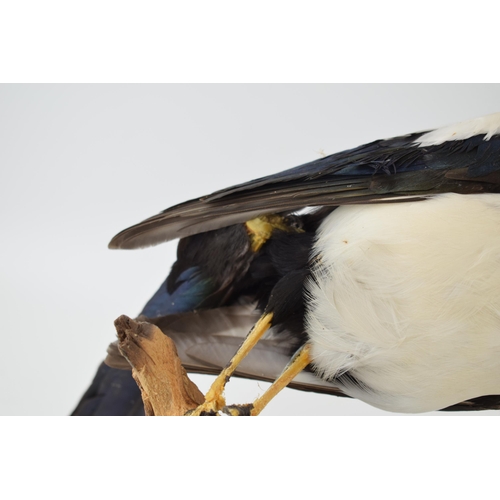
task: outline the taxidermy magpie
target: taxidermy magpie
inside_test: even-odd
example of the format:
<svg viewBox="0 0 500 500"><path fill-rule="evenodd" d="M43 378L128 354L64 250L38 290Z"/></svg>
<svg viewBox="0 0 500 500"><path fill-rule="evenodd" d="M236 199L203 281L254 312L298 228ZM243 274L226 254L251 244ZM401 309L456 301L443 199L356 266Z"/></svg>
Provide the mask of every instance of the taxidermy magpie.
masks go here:
<svg viewBox="0 0 500 500"><path fill-rule="evenodd" d="M230 414L257 414L284 385L352 397L388 411L416 413L442 409L480 409L500 407L500 175L500 113L433 130L380 140L177 205L115 235L109 248L137 249L181 237L177 259L167 280L143 310L143 315L160 326L175 341L186 370L210 373L225 367L207 394L205 403L192 414L215 414L222 409ZM275 381L267 393L250 405L227 408L223 396L224 385L232 374ZM115 348L109 350L108 363L118 369L124 367ZM251 329L238 351L240 339Z"/></svg>

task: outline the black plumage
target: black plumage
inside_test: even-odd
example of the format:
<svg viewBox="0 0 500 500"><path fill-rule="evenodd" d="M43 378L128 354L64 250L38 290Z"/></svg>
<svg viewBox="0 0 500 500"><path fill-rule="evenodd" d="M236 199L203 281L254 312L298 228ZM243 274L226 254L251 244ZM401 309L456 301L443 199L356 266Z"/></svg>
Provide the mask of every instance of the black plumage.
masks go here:
<svg viewBox="0 0 500 500"><path fill-rule="evenodd" d="M131 376L131 372L127 370L111 368L104 363L101 363L90 386L81 398L79 402L71 414L73 416L144 416L144 408L140 391L135 381Z"/></svg>

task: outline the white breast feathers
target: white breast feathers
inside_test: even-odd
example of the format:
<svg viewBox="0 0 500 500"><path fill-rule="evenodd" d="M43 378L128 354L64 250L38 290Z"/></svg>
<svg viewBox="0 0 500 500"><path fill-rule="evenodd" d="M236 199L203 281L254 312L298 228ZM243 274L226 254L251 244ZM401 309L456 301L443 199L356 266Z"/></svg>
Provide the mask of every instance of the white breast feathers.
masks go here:
<svg viewBox="0 0 500 500"><path fill-rule="evenodd" d="M319 374L329 380L347 372L353 377L340 378L339 384L350 395L389 411L416 412L435 410L481 395L500 394L500 194L460 195L451 193L438 195L425 201L374 205L340 206L322 224L315 247L316 264L308 287L309 303L306 321L309 336L313 345L312 355Z"/></svg>

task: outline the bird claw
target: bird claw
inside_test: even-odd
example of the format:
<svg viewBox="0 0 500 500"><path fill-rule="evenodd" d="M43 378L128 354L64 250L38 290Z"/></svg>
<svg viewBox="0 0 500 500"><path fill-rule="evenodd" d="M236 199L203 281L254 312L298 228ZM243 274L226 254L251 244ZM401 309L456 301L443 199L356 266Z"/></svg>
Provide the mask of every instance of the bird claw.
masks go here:
<svg viewBox="0 0 500 500"><path fill-rule="evenodd" d="M252 411L255 406L251 403L248 404L232 405L222 407L222 412L229 416L252 416Z"/></svg>
<svg viewBox="0 0 500 500"><path fill-rule="evenodd" d="M185 416L219 416L219 412L221 408L225 407L225 402L224 398L220 398L213 400L207 400L196 408L185 413Z"/></svg>
<svg viewBox="0 0 500 500"><path fill-rule="evenodd" d="M220 411L226 415L231 416L252 416L252 410L254 409L254 405L250 403L248 404L230 405L224 406L219 410L217 410L217 405L214 405L213 402L206 402L194 409L186 412L185 416L220 416Z"/></svg>

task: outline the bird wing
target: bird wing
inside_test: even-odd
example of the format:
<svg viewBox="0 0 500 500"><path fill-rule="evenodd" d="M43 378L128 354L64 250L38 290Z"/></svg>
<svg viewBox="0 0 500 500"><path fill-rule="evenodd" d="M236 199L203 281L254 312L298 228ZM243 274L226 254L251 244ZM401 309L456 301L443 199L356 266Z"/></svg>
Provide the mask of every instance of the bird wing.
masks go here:
<svg viewBox="0 0 500 500"><path fill-rule="evenodd" d="M500 137L497 130L495 136L482 133L459 140L449 140L435 144L429 143L435 132L424 132L378 141L325 157L285 171L222 190L201 198L188 201L168 209L119 233L111 241L108 247L130 249L154 245L162 242L243 222L267 213L291 212L307 207L334 206L346 204L417 200L439 193L448 192L464 193L495 192L500 191ZM500 114L494 115L500 123Z"/></svg>

